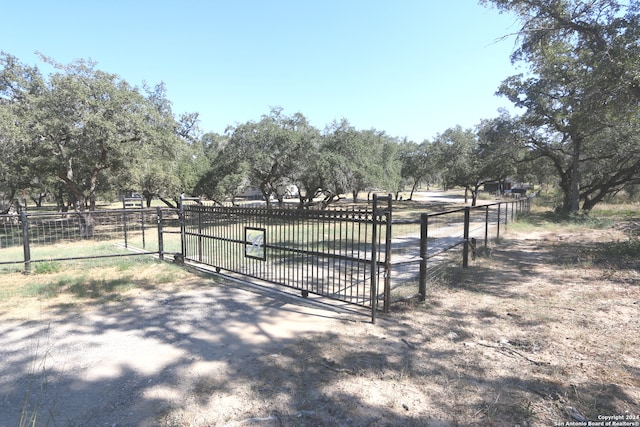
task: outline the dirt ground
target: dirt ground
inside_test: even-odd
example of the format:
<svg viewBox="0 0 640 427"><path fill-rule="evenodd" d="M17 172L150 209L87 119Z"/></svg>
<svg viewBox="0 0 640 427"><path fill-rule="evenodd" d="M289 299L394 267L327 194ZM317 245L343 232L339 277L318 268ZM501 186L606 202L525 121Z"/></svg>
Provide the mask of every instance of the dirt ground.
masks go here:
<svg viewBox="0 0 640 427"><path fill-rule="evenodd" d="M38 300L37 310L20 307L0 312L0 426L33 425L66 426L364 426L547 426L640 424L640 253L636 257L603 255L599 248L628 240L627 225L598 230L511 232L466 269L454 269L448 282L431 285L426 304L409 301L392 305L392 312L371 325L369 314L345 307L333 308L317 298L304 299L222 278L191 276L177 282L127 291L122 297L100 306L79 307L56 303L56 299Z"/></svg>

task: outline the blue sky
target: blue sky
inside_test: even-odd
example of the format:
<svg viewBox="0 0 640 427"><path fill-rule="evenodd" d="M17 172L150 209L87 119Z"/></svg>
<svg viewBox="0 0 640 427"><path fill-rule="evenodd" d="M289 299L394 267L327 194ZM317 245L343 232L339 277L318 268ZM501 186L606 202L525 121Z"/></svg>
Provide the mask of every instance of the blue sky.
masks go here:
<svg viewBox="0 0 640 427"><path fill-rule="evenodd" d="M1 0L0 49L46 71L35 54L36 50L63 64L79 58L96 60L99 69L117 74L133 85L165 83L175 113L200 112L201 130L223 133L227 126L257 120L273 106L281 106L286 114L301 112L320 130L335 119L347 118L357 129L378 129L395 136L420 142L457 125L473 127L482 119L495 117L499 108L513 109L509 101L494 94L503 79L520 71L508 60L515 43L514 37L497 43L496 39L517 29L515 18L478 5L476 0L209 0L129 0L89 1Z"/></svg>

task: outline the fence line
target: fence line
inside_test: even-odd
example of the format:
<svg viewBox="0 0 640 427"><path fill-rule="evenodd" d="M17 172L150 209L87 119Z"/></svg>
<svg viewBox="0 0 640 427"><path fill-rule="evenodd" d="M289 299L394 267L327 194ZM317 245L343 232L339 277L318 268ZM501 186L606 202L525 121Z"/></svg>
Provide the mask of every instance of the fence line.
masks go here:
<svg viewBox="0 0 640 427"><path fill-rule="evenodd" d="M164 252L162 227L163 209L123 209L77 212L31 212L23 211L18 215L0 215L0 266L23 265L23 271L29 274L33 263L90 259L159 254Z"/></svg>
<svg viewBox="0 0 640 427"><path fill-rule="evenodd" d="M464 216L462 236L448 243L448 247L451 248L462 245L462 258L461 263L462 267L467 267L470 253L474 258L478 240L482 241L485 247L492 238L498 239L501 232L505 232L509 223L516 220L519 215L530 211L532 197L528 197L509 202L502 202L472 207L465 207L461 209L437 214L422 214L420 222L420 269L418 291L420 300L424 301L426 297L427 285L430 276L429 267L429 260L433 260L436 256L446 251L438 248L434 241L438 239L435 233L429 231L432 225L433 219L437 219L462 212ZM437 250L430 249L435 246Z"/></svg>
<svg viewBox="0 0 640 427"><path fill-rule="evenodd" d="M123 209L101 211L62 213L23 212L19 215L0 215L0 270L7 265L22 265L23 272L30 273L32 263L42 262L147 255L155 255L162 259L168 254L174 254L176 259L211 264L216 270L223 269L279 283L306 292L311 292L373 307L373 317L379 300L384 303L384 311L389 311L389 290L417 281L420 300L425 298L428 283L445 270L446 259L455 255L463 267L478 247L504 234L509 223L531 208L531 197L434 213L423 213L418 220L393 220L391 199L379 198L388 201L388 206L370 210L346 209L309 210L208 206L195 203L183 204L180 209L160 208L143 208L123 202ZM256 247L256 241L251 240L265 235L267 229L269 237L261 248L271 252L269 263L262 259L263 253L234 260L228 254L236 248Z"/></svg>
<svg viewBox="0 0 640 427"><path fill-rule="evenodd" d="M420 219L410 220L394 220L392 226L393 231L391 265L393 281L392 288L397 289L418 282L417 294L423 299L426 294L426 285L444 272L454 258L458 260L456 264L466 267L470 256L473 257L480 244L485 248L492 239L499 239L506 231L507 226L521 214L530 210L532 198L521 198L511 201L499 202L471 207L465 207L434 213L422 213Z"/></svg>

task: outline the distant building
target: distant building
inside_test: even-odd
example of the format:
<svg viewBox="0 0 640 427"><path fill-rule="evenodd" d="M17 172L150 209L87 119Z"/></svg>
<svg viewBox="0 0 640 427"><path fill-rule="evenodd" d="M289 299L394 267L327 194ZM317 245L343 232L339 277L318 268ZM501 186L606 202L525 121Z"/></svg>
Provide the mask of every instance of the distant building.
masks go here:
<svg viewBox="0 0 640 427"><path fill-rule="evenodd" d="M506 180L502 182L498 181L486 182L483 189L484 191L493 193L504 192L512 189L514 182L510 180Z"/></svg>
<svg viewBox="0 0 640 427"><path fill-rule="evenodd" d="M531 188L529 184L522 183L511 180L506 180L502 182L496 181L488 182L484 184L483 190L487 192L499 194L516 194L525 195L527 191Z"/></svg>

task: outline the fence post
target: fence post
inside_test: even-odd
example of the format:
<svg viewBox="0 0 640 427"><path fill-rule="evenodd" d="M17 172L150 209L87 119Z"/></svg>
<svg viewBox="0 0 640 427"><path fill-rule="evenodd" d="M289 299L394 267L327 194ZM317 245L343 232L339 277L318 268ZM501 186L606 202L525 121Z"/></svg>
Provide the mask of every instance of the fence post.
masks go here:
<svg viewBox="0 0 640 427"><path fill-rule="evenodd" d="M181 239L181 260L184 262L186 259L186 224L184 210L184 201L182 195L181 197L179 209L179 219Z"/></svg>
<svg viewBox="0 0 640 427"><path fill-rule="evenodd" d="M144 209L145 208L141 207L141 222L142 242L142 248L145 249L146 249L145 229L145 222Z"/></svg>
<svg viewBox="0 0 640 427"><path fill-rule="evenodd" d="M377 212L377 196L375 193L373 196L372 229L371 261L371 279L370 288L371 308L372 312L371 315L372 323L375 324L377 303L377 253L378 249L377 244L377 230L378 224L376 210Z"/></svg>
<svg viewBox="0 0 640 427"><path fill-rule="evenodd" d="M511 205L511 222L515 221L515 216L517 207L518 199L516 199Z"/></svg>
<svg viewBox="0 0 640 427"><path fill-rule="evenodd" d="M463 241L464 239L463 246L463 268L469 267L468 266L469 240L469 233L470 211L470 207L466 206L464 210L464 224Z"/></svg>
<svg viewBox="0 0 640 427"><path fill-rule="evenodd" d="M163 221L162 210L160 207L156 207L157 217L157 223L158 241L158 245L159 259L164 261L164 255L163 232Z"/></svg>
<svg viewBox="0 0 640 427"><path fill-rule="evenodd" d="M498 202L497 221L496 239L497 241L500 237L500 231L501 213L501 202Z"/></svg>
<svg viewBox="0 0 640 427"><path fill-rule="evenodd" d="M128 247L127 215L126 212L127 208L139 208L141 212L141 224L142 246L143 249L146 249L145 229L144 208L144 201L143 197L123 197L122 201L123 203L123 223L124 233L125 247Z"/></svg>
<svg viewBox="0 0 640 427"><path fill-rule="evenodd" d="M420 244L420 264L419 287L419 300L423 302L426 300L427 281L427 250L428 240L427 242L428 234L428 213L421 213Z"/></svg>
<svg viewBox="0 0 640 427"><path fill-rule="evenodd" d="M504 229L505 233L507 231L507 227L509 222L509 217L508 219L509 213L509 202L506 202L505 205L505 216Z"/></svg>
<svg viewBox="0 0 640 427"><path fill-rule="evenodd" d="M124 242L125 248L128 248L128 240L127 221L127 214L123 207L123 226L124 238ZM124 205L124 200L123 203Z"/></svg>
<svg viewBox="0 0 640 427"><path fill-rule="evenodd" d="M485 205L485 233L484 242L484 246L486 249L488 245L489 231L489 205Z"/></svg>
<svg viewBox="0 0 640 427"><path fill-rule="evenodd" d="M20 214L22 226L23 236L23 243L24 265L24 274L30 274L31 270L30 243L28 225L28 219L26 211L22 210Z"/></svg>
<svg viewBox="0 0 640 427"><path fill-rule="evenodd" d="M385 275L383 313L388 313L390 308L391 278L392 230L392 196L390 193L387 197L386 231L385 240Z"/></svg>
<svg viewBox="0 0 640 427"><path fill-rule="evenodd" d="M203 240L202 233L203 235L202 224L202 210L198 208L198 261L201 262L203 261Z"/></svg>

